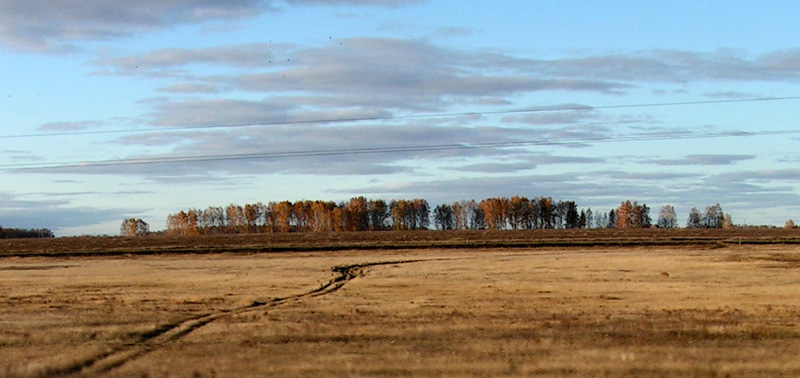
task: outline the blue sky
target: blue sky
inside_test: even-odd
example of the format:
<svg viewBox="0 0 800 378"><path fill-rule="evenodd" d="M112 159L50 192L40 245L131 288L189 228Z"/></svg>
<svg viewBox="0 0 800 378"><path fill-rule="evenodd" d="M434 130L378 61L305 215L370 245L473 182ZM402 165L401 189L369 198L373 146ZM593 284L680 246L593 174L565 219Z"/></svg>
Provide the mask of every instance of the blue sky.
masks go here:
<svg viewBox="0 0 800 378"><path fill-rule="evenodd" d="M690 208L721 204L737 223L782 225L788 218L800 218L800 159L796 153L800 137L800 46L797 2L677 2L341 0L229 1L151 0L128 3L104 0L0 2L0 225L7 227L48 227L59 235L116 234L123 217L143 218L155 229L163 229L167 214L183 209L261 201L315 199L344 200L357 195L383 199L424 197L434 204L495 196L552 196L606 212L627 198L649 204L655 216L662 205L672 204L684 221ZM287 156L295 152L500 143L494 147L333 155ZM280 157L139 164L95 164L101 162L279 153ZM362 121L319 122L355 118Z"/></svg>

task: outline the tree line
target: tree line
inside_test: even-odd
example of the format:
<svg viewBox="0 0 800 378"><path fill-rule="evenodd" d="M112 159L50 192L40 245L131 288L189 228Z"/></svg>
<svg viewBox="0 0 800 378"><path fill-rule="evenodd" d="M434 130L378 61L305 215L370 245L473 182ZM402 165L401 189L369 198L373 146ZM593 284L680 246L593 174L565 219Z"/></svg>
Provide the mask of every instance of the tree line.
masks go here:
<svg viewBox="0 0 800 378"><path fill-rule="evenodd" d="M304 200L292 203L288 201L239 205L232 204L225 207L209 207L205 209L190 209L167 216L167 234L191 235L198 234L298 232L380 231L385 230L421 230L430 228L430 206L425 199L395 200L388 202L381 200L368 200L363 197L354 197L349 202L315 201Z"/></svg>
<svg viewBox="0 0 800 378"><path fill-rule="evenodd" d="M205 209L187 209L167 216L166 234L178 235L252 233L321 232L404 230L508 230L599 228L678 228L678 220L673 207L669 205L663 207L654 226L648 205L625 201L608 212L595 212L590 208L580 210L574 201L555 200L550 197L494 197L481 200L463 200L431 207L427 200L418 198L387 201L380 199L370 199L360 196L344 202L302 200L295 202L288 201L209 207ZM729 215L723 213L718 204L708 207L704 215L693 207L687 222L686 228L708 227L714 228L732 224ZM147 223L130 217L124 221L121 230L123 235L139 235L149 232Z"/></svg>
<svg viewBox="0 0 800 378"><path fill-rule="evenodd" d="M481 200L463 200L431 207L427 200L418 198L387 201L380 199L370 199L360 196L344 202L302 200L297 202L287 201L239 205L213 206L203 209L187 209L167 216L165 233L173 235L308 232L378 231L391 230L508 230L599 228L677 228L679 221L671 204L662 207L657 222L653 224L648 205L625 201L608 212L595 212L591 208L579 209L575 201L554 200L550 197L494 197ZM686 228L718 228L732 226L730 215L724 213L718 204L708 207L704 214L693 208L687 221ZM149 234L149 225L140 219L126 218L121 225L121 234L128 236Z"/></svg>
<svg viewBox="0 0 800 378"><path fill-rule="evenodd" d="M0 225L0 239L8 239L31 238L52 238L55 236L51 230L45 228L37 229L6 228L5 228Z"/></svg>

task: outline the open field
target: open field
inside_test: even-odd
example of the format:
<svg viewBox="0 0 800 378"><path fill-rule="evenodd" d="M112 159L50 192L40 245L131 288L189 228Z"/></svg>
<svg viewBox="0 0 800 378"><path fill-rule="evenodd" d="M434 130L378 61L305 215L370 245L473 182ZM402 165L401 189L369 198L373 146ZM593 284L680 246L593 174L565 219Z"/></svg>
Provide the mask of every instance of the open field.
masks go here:
<svg viewBox="0 0 800 378"><path fill-rule="evenodd" d="M450 249L493 248L588 247L611 246L677 246L694 245L717 246L747 244L800 244L800 229L735 228L735 229L579 229L500 231L404 231L307 233L290 233L178 236L173 237L158 235L143 237L75 237L51 239L22 239L0 240L0 256L97 256L101 255L194 254L232 252L292 252L409 249L445 248Z"/></svg>
<svg viewBox="0 0 800 378"><path fill-rule="evenodd" d="M65 246L52 248L53 254L18 253L28 242L6 245L0 267L0 376L91 375L128 376L263 376L268 375L361 376L390 375L432 376L565 375L588 376L649 375L664 376L800 376L800 246L791 242L797 234L789 232L778 235L757 236L728 234L694 234L695 244L647 243L636 233L616 235L617 240L638 240L618 247L602 241L591 247L582 236L561 236L578 242L567 246L456 247L424 248L422 244L441 240L408 239L414 234L383 234L409 248L316 252L157 254L157 244L108 248L121 252L92 257L82 256L96 246L76 238L50 240ZM251 252L260 240L229 238L226 247L241 245ZM185 246L212 246L215 238L185 238ZM355 245L364 240L330 240L319 245ZM475 236L454 233L446 243ZM283 243L303 246L298 236ZM482 239L501 241L502 232ZM766 239L790 241L782 244L767 244ZM663 235L676 241L687 234ZM513 232L505 240L524 240ZM116 238L114 243L135 240Z"/></svg>

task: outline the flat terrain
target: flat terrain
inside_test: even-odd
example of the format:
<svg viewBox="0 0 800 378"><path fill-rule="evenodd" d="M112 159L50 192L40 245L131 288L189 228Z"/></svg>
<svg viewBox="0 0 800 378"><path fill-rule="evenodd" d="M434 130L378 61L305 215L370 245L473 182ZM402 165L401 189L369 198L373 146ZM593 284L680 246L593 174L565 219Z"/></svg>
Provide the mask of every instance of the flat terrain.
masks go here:
<svg viewBox="0 0 800 378"><path fill-rule="evenodd" d="M241 253L335 251L443 248L447 249L571 247L630 246L719 246L745 244L800 244L800 229L777 229L749 228L740 229L579 229L500 231L398 231L315 233L236 234L226 235L119 237L78 237L47 239L26 239L0 240L0 256L78 256L172 254L200 254L230 252Z"/></svg>
<svg viewBox="0 0 800 378"><path fill-rule="evenodd" d="M0 376L248 376L282 375L343 376L496 376L500 375L649 376L800 376L800 245L792 243L795 233L781 234L786 243L770 244L776 235L747 236L740 246L737 235L697 235L683 246L670 243L587 243L583 236L569 246L455 246L451 241L465 236L454 233L442 248L422 246L432 240L410 240L412 248L252 253L259 240L240 242L248 253L157 254L158 244L108 248L120 252L95 256L85 253L103 240L81 241L83 247L52 247L47 254L19 253L28 242L4 245L0 268ZM185 244L213 246L209 238L187 238ZM355 245L353 240L331 240L327 245ZM50 242L68 245L79 239L54 239ZM510 232L505 240L529 240ZM642 236L626 234L615 238L629 240ZM302 245L296 239L283 245ZM410 237L386 234L397 240Z"/></svg>

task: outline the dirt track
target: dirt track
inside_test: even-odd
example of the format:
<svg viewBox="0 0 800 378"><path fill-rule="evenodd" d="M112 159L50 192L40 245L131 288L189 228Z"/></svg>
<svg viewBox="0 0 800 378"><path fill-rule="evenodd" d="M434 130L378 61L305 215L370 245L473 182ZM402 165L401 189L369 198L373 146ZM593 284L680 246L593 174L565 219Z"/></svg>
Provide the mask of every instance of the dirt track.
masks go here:
<svg viewBox="0 0 800 378"><path fill-rule="evenodd" d="M399 261L387 261L337 266L332 268L338 275L322 285L318 288L302 293L280 298L275 298L264 303L255 301L250 305L201 315L172 324L163 326L154 332L144 335L139 342L123 346L118 349L81 362L73 366L68 366L59 370L50 370L49 375L71 375L75 374L92 376L108 372L125 364L170 342L175 341L195 330L223 317L267 310L289 302L330 294L340 289L348 282L364 274L364 268L382 265L411 263L422 260L401 260Z"/></svg>

